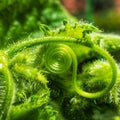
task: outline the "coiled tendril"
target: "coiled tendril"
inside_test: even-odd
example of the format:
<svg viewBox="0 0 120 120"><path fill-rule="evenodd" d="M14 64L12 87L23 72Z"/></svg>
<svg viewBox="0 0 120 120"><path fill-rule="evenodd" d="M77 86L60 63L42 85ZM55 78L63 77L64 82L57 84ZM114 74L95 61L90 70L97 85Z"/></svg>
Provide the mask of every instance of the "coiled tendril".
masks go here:
<svg viewBox="0 0 120 120"><path fill-rule="evenodd" d="M92 50L96 52L105 58L109 63L111 67L112 71L112 77L110 82L106 87L106 88L100 91L92 93L88 92L85 91L80 88L77 84L77 59L75 54L71 48L65 45L63 45L65 43L70 43L86 45L88 44L82 44L80 40L79 42L77 39L69 37L60 37L54 36L56 37L51 36L53 37L42 37L38 39L32 39L28 41L24 41L20 43L18 43L10 47L9 48L6 52L10 58L11 57L15 55L15 54L19 52L25 48L26 48L37 45L43 44L54 43L58 44L63 43L62 45L59 46L61 48L54 47L56 46L50 46L53 48L48 48L48 52L46 52L45 59L46 59L45 61L46 65L45 65L51 72L56 73L63 73L68 70L71 65L71 61L72 61L73 69L72 76L73 86L75 91L80 95L87 98L97 98L103 96L103 95L111 90L115 83L117 78L117 67L115 62L111 55L103 49L96 45L93 45L95 44L89 46ZM68 57L63 58L64 55L68 55ZM60 52L60 55L57 54ZM63 61L66 60L67 62ZM59 50L59 52L56 51ZM63 51L65 52L62 52Z"/></svg>
<svg viewBox="0 0 120 120"><path fill-rule="evenodd" d="M72 58L69 50L69 47L63 44L56 44L54 45L49 47L46 52L45 57L45 65L48 70L54 73L61 74L61 73L65 73L70 67L72 62Z"/></svg>
<svg viewBox="0 0 120 120"><path fill-rule="evenodd" d="M49 48L48 49L45 55L45 60L46 68L53 73L62 73L66 72L70 67L72 62L73 66L72 78L74 89L79 95L80 95L87 98L95 98L103 96L104 94L110 91L115 83L117 74L117 70L116 65L113 58L104 50L99 47L95 45L91 48L92 50L96 52L102 56L106 59L107 59L111 67L112 71L112 79L109 84L106 88L100 91L93 93L87 92L81 89L77 84L77 59L75 54L71 48L69 46L61 44L57 44L56 46L52 46Z"/></svg>

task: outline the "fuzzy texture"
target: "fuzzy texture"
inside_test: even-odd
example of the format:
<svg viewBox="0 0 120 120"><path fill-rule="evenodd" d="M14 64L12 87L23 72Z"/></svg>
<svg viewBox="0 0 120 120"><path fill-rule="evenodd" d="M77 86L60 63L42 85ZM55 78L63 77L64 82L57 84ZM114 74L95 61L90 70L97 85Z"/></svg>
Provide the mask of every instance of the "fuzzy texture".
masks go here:
<svg viewBox="0 0 120 120"><path fill-rule="evenodd" d="M10 108L10 111L6 111L6 116L5 120L11 120L30 119L35 120L44 119L45 115L47 115L47 120L74 120L78 119L83 120L87 120L89 115L90 120L98 120L97 116L101 115L104 119L109 111L113 113L108 120L111 120L119 117L120 103L119 95L120 97L119 82L120 84L119 75L119 68L113 57L107 51L112 47L108 44L106 36L99 33L99 29L90 24L82 22L78 23L70 23L63 20L63 26L55 30L51 29L45 25L41 25L40 28L42 35L41 37L32 38L28 39L12 44L8 47L3 49L3 53L1 50L1 62L3 65L2 57L5 53L7 59L4 63L8 72L4 74L11 74L7 77L16 84L10 88L15 91L8 95L11 99L5 103L6 107L4 109ZM113 36L112 43L116 46L114 50L119 50L118 44L114 44L114 40L117 38ZM91 111L85 116L86 111L91 108ZM101 42L104 41L104 46L101 47ZM101 108L101 104L105 104L103 108ZM103 114L105 110L108 111ZM29 116L32 114L31 119ZM112 112L113 108L115 112ZM1 78L0 82L2 82ZM1 104L2 106L5 104Z"/></svg>

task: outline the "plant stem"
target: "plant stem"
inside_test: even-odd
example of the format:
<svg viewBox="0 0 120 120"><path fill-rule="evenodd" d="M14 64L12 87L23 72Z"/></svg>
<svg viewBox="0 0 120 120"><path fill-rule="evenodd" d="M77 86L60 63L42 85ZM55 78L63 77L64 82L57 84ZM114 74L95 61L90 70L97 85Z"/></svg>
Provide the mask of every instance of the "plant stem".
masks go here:
<svg viewBox="0 0 120 120"><path fill-rule="evenodd" d="M61 37L58 37L54 36L56 37L50 36L52 37L42 37L28 40L16 43L16 44L9 46L10 47L6 50L6 54L7 53L9 57L12 57L16 54L24 49L34 46L42 44L51 43L76 43L79 41L77 39L69 37L63 37L59 36Z"/></svg>
<svg viewBox="0 0 120 120"><path fill-rule="evenodd" d="M92 50L98 53L108 60L108 61L110 64L112 71L112 79L109 85L104 89L100 91L93 93L91 93L84 91L77 86L76 75L77 77L77 59L74 53L71 49L68 49L70 52L72 56L73 62L73 73L72 78L74 86L75 91L82 96L88 98L95 98L103 96L103 95L111 90L116 81L117 73L117 68L114 60L109 53L105 51L106 50L100 48L99 46L95 45L91 46ZM7 53L9 57L13 57L16 54L24 49L37 45L49 43L73 43L82 44L82 42L77 39L69 37L63 37L59 36L61 37L54 36L56 37L50 36L52 37L44 37L33 39L27 40L29 41L18 42L17 44L13 45L10 47L9 48L6 52Z"/></svg>

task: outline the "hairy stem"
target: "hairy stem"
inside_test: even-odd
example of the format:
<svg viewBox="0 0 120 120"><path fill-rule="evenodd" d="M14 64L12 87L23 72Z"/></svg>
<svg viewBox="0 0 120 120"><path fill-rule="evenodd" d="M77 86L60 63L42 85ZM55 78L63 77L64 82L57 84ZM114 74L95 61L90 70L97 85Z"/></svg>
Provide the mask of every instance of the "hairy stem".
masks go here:
<svg viewBox="0 0 120 120"><path fill-rule="evenodd" d="M112 77L110 83L111 84L107 84L109 85L104 89L100 91L93 93L86 92L81 89L77 86L76 75L76 73L73 73L73 78L75 91L80 95L87 98L97 98L102 96L106 93L110 91L115 83L117 78L117 67L114 60L111 56L110 54L109 56L109 53L99 47L95 45L93 46L93 50L101 55L106 59L107 59L111 67L112 71ZM76 62L74 62L74 66L76 66ZM76 70L75 67L74 69Z"/></svg>
<svg viewBox="0 0 120 120"><path fill-rule="evenodd" d="M14 92L15 88L13 79L8 67L8 64L7 57L3 51L0 51L0 93L1 91L0 100L0 120L8 120L9 118L10 113L11 109L11 105L13 101L14 96Z"/></svg>
<svg viewBox="0 0 120 120"><path fill-rule="evenodd" d="M24 49L34 46L42 44L51 43L74 43L78 42L77 39L69 37L56 37L50 36L52 37L42 37L34 39L32 39L16 43L16 44L9 46L9 47L6 51L6 52L10 58L11 57L13 56Z"/></svg>
<svg viewBox="0 0 120 120"><path fill-rule="evenodd" d="M95 98L100 97L106 93L110 91L115 83L117 74L117 68L114 60L109 53L99 47L95 45L90 45L90 46L93 50L94 51L101 55L102 56L106 59L107 59L110 64L112 71L112 79L109 85L104 89L100 91L93 93L86 92L81 89L77 86L76 78L77 74L77 62L76 58L77 59L74 52L68 47L67 48L67 49L70 53L72 57L73 61L73 75L72 77L74 85L75 91L82 96L88 98ZM73 43L82 44L82 41L74 38L68 37L55 37L57 36L53 37L54 36L50 37L44 37L33 39L26 41L21 42L16 44L12 46L6 51L8 55L9 56L11 57L12 56L24 49L30 47L37 45L49 43ZM85 42L84 45L86 44Z"/></svg>

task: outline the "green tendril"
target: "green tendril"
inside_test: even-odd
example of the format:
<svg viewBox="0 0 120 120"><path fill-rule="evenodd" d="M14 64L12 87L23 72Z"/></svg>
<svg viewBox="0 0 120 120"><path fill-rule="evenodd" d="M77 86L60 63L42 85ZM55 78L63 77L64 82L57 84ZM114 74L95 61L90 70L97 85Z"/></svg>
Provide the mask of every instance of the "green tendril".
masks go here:
<svg viewBox="0 0 120 120"><path fill-rule="evenodd" d="M100 91L93 93L86 92L81 89L77 86L76 76L75 72L73 75L74 87L76 92L80 95L87 98L97 98L102 96L111 90L114 85L116 81L117 75L117 67L114 60L109 53L99 47L95 45L94 45L92 49L96 52L98 53L106 59L107 59L111 67L112 71L112 78L110 82L106 88ZM74 63L74 66L76 66L76 63ZM75 67L74 69L76 70Z"/></svg>
<svg viewBox="0 0 120 120"><path fill-rule="evenodd" d="M27 40L25 41L19 42L11 46L8 46L10 47L6 49L8 50L5 50L9 57L13 57L15 55L19 52L23 50L24 49L28 48L42 44L53 43L76 43L79 41L77 39L69 37L60 37L54 36L56 37L50 36L52 37L42 37L34 39Z"/></svg>
<svg viewBox="0 0 120 120"><path fill-rule="evenodd" d="M70 68L72 61L72 59L69 51L69 47L63 44L58 44L60 45L55 44L57 45L50 46L47 50L45 56L45 65L48 70L54 73L55 73L59 74L64 73Z"/></svg>
<svg viewBox="0 0 120 120"><path fill-rule="evenodd" d="M54 73L62 73L67 71L71 65L71 62L73 62L73 68L72 79L74 84L74 88L77 93L82 96L88 98L97 98L102 96L106 93L110 91L115 83L117 75L117 70L115 62L111 56L106 51L95 45L92 49L96 52L103 56L106 60L107 59L111 66L112 72L113 70L112 75L112 79L109 85L104 89L98 92L92 93L91 93L84 91L77 86L77 79L76 81L77 75L77 59L75 54L71 48L65 45L59 44L61 45L57 45L54 47L52 46L49 48L48 49L45 56L46 56L45 59L46 62L45 62L47 69ZM71 57L72 59L74 61L71 61Z"/></svg>
<svg viewBox="0 0 120 120"><path fill-rule="evenodd" d="M68 37L61 37L53 36L51 37L44 37L21 42L22 43L18 43L9 48L6 52L7 53L9 57L13 56L24 49L30 47L37 45L49 43L55 43L60 45L53 46L49 47L47 52L45 54L45 65L48 70L54 73L60 74L66 72L70 67L72 62L73 64L73 70L72 75L73 85L76 92L80 95L87 98L95 98L103 96L106 93L110 91L115 83L117 75L117 68L114 60L109 53L97 46L92 44L92 45L86 47L88 47L92 48L92 50L96 52L102 56L106 59L107 59L110 64L112 71L112 78L110 84L104 89L100 91L93 93L91 93L84 91L78 87L76 77L77 79L77 59L75 54L72 49L68 46L64 45L63 44L68 43L74 43L81 44L85 46L87 45L87 42L83 44L81 40L77 41L79 40L74 38ZM64 43L62 44L60 44L60 43ZM71 61L72 60L74 61Z"/></svg>
<svg viewBox="0 0 120 120"><path fill-rule="evenodd" d="M73 67L72 78L74 86L74 90L80 95L87 98L97 98L102 96L106 93L110 91L115 83L117 75L117 68L114 60L106 51L95 45L96 46L93 46L92 50L98 53L106 59L107 59L110 64L112 71L112 79L109 85L104 89L100 91L93 93L91 93L84 91L78 87L76 77L77 79L77 59L75 54L71 48L69 46L60 44L61 45L52 46L49 48L48 49L45 56L45 61L47 62L45 62L47 69L54 73L63 73L67 71L70 67L71 66L71 62L73 62ZM72 59L74 61L71 61L71 57Z"/></svg>

